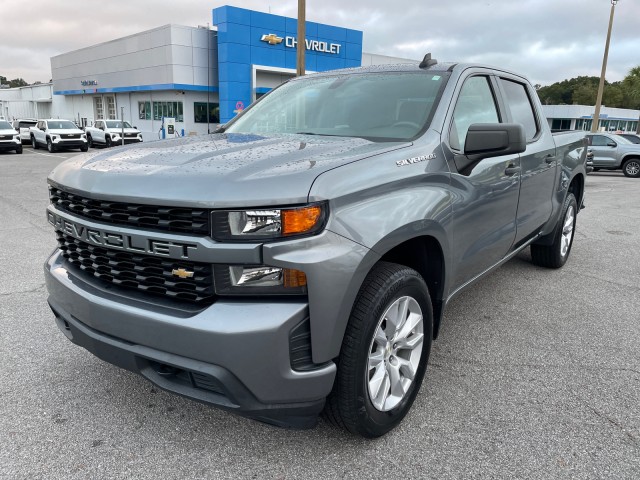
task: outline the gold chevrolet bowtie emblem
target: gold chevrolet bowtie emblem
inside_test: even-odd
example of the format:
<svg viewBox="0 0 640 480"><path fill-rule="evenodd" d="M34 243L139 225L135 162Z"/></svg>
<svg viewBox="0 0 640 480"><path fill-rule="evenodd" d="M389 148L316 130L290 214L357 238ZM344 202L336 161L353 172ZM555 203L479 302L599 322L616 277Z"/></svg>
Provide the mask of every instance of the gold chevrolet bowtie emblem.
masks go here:
<svg viewBox="0 0 640 480"><path fill-rule="evenodd" d="M274 45L279 44L283 42L283 38L279 37L275 34L271 33L270 34L266 34L261 36L261 41L267 42L271 45Z"/></svg>
<svg viewBox="0 0 640 480"><path fill-rule="evenodd" d="M182 279L191 278L194 276L194 272L190 271L187 271L187 270L183 268L178 268L180 269L173 269L172 271L172 275L180 277Z"/></svg>

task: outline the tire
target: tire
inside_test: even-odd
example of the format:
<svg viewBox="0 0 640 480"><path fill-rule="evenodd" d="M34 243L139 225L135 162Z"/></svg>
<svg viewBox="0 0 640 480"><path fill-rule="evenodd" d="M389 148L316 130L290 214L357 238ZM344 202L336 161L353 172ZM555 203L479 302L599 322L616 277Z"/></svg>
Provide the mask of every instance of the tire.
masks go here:
<svg viewBox="0 0 640 480"><path fill-rule="evenodd" d="M554 230L553 234L553 242L549 245L545 245L531 244L531 250L532 260L535 265L550 268L560 268L565 264L570 254L574 237L577 212L578 212L576 199L573 193L568 193L563 206L562 213Z"/></svg>
<svg viewBox="0 0 640 480"><path fill-rule="evenodd" d="M31 144L33 149L35 150L39 148L39 147L36 141L35 136L31 136Z"/></svg>
<svg viewBox="0 0 640 480"><path fill-rule="evenodd" d="M88 148L95 146L93 144L92 138L90 134L88 134L87 137L87 144Z"/></svg>
<svg viewBox="0 0 640 480"><path fill-rule="evenodd" d="M598 167L594 167L593 170L593 172L596 172L600 170L600 168Z"/></svg>
<svg viewBox="0 0 640 480"><path fill-rule="evenodd" d="M630 158L625 161L622 166L622 170L625 176L632 178L640 178L640 158Z"/></svg>
<svg viewBox="0 0 640 480"><path fill-rule="evenodd" d="M56 149L52 142L50 138L47 138L47 149L49 153L53 153L57 150Z"/></svg>
<svg viewBox="0 0 640 480"><path fill-rule="evenodd" d="M112 146L112 140L110 136L105 136L105 144L107 148L111 148Z"/></svg>
<svg viewBox="0 0 640 480"><path fill-rule="evenodd" d="M337 364L338 370L333 389L327 400L324 415L332 423L364 437L373 438L383 435L398 425L408 412L419 390L427 365L433 331L433 319L432 306L427 286L419 273L412 269L392 263L379 262L367 276L357 296L346 330ZM413 323L410 331L406 322L410 317ZM402 341L406 348L398 345Z"/></svg>
<svg viewBox="0 0 640 480"><path fill-rule="evenodd" d="M15 149L15 153L18 154L22 154L23 152L23 148L21 144L20 146Z"/></svg>
<svg viewBox="0 0 640 480"><path fill-rule="evenodd" d="M81 152L87 152L89 147L88 148L88 143L87 145L81 146L80 149Z"/></svg>

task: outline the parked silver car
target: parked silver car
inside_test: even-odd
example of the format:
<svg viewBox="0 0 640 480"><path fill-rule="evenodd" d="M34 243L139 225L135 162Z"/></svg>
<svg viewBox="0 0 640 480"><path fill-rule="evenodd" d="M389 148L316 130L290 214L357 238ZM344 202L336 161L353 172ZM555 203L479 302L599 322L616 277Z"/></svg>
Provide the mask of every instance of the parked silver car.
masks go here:
<svg viewBox="0 0 640 480"><path fill-rule="evenodd" d="M604 133L594 133L587 136L590 145L590 149L594 155L593 162L594 172L601 169L616 170L621 169L626 177L640 178L640 145L635 144L620 135Z"/></svg>

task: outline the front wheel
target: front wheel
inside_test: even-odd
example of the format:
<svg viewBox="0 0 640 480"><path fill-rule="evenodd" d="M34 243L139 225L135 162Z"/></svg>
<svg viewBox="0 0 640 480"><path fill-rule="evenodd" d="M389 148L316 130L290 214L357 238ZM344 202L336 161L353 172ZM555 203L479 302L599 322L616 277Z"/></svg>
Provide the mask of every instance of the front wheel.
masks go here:
<svg viewBox="0 0 640 480"><path fill-rule="evenodd" d="M432 305L427 286L419 273L412 269L392 263L380 262L368 275L360 290L347 326L338 362L338 370L333 390L327 400L325 415L330 422L345 428L353 433L372 438L383 435L398 425L408 412L418 392L424 376L430 350L433 328Z"/></svg>
<svg viewBox="0 0 640 480"><path fill-rule="evenodd" d="M33 150L38 149L38 145L36 141L35 136L31 136L31 143Z"/></svg>
<svg viewBox="0 0 640 480"><path fill-rule="evenodd" d="M625 161L622 166L622 169L625 176L633 178L637 178L640 177L640 159L636 158L632 158Z"/></svg>
<svg viewBox="0 0 640 480"><path fill-rule="evenodd" d="M49 152L50 153L54 153L55 151L55 147L52 142L50 138L47 138L47 149Z"/></svg>
<svg viewBox="0 0 640 480"><path fill-rule="evenodd" d="M22 154L23 152L23 148L21 144L20 146L19 146L15 149L15 153L18 154Z"/></svg>
<svg viewBox="0 0 640 480"><path fill-rule="evenodd" d="M572 193L568 193L564 203L562 213L558 220L558 223L553 233L553 242L549 245L543 245L531 244L531 250L532 260L535 265L550 268L561 268L566 262L570 253L574 236L576 222L577 208L577 203L575 197Z"/></svg>
<svg viewBox="0 0 640 480"><path fill-rule="evenodd" d="M111 148L112 146L112 140L110 136L106 136L105 139L105 144L107 148Z"/></svg>
<svg viewBox="0 0 640 480"><path fill-rule="evenodd" d="M87 145L88 147L92 147L93 146L93 142L92 137L91 135L87 135Z"/></svg>

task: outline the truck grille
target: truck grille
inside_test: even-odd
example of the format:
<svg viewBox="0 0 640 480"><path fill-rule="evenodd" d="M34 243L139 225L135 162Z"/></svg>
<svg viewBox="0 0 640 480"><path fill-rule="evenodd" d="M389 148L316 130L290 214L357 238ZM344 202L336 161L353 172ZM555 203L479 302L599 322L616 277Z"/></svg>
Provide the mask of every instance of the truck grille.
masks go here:
<svg viewBox="0 0 640 480"><path fill-rule="evenodd" d="M60 135L61 139L79 139L81 138L81 134L62 134Z"/></svg>
<svg viewBox="0 0 640 480"><path fill-rule="evenodd" d="M152 230L177 232L189 234L209 235L210 230L209 211L205 209L179 208L116 202L92 199L69 193L54 187L49 187L51 203L60 209L81 217L111 224L148 229Z"/></svg>
<svg viewBox="0 0 640 480"><path fill-rule="evenodd" d="M126 133L124 134L125 138L130 138L137 137L137 133Z"/></svg>
<svg viewBox="0 0 640 480"><path fill-rule="evenodd" d="M211 265L192 262L167 259L121 251L88 244L57 231L57 240L64 257L74 266L87 274L107 283L152 294L161 295L172 299L193 302L212 302L214 294L212 269ZM191 278L182 279L174 275L173 270L183 269L194 274Z"/></svg>
<svg viewBox="0 0 640 480"><path fill-rule="evenodd" d="M11 135L0 135L0 140L12 140L13 138L13 136Z"/></svg>

